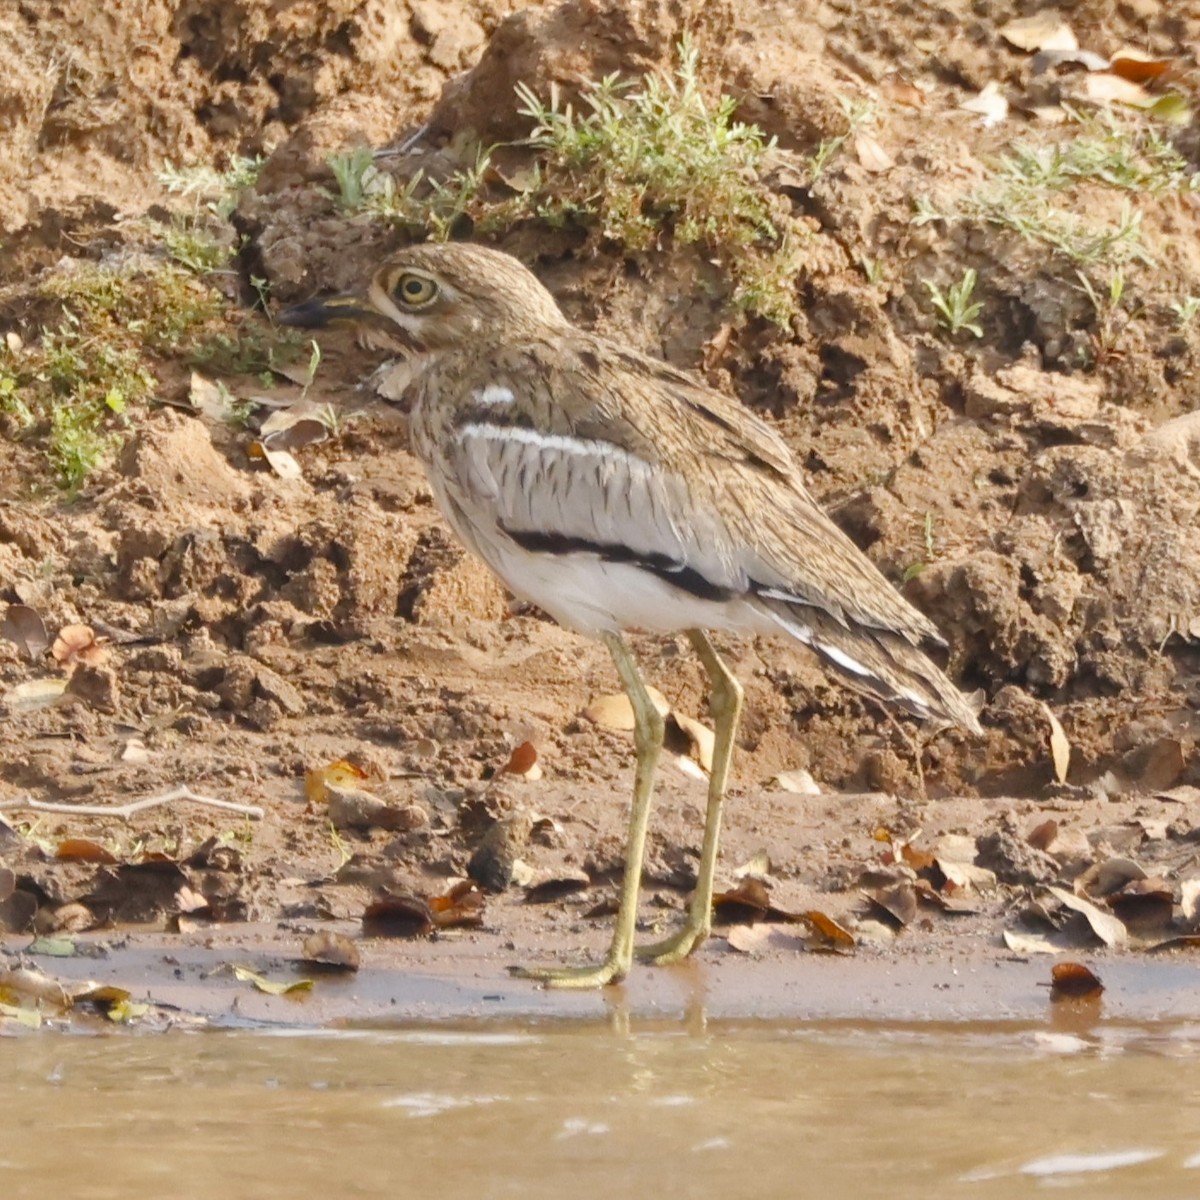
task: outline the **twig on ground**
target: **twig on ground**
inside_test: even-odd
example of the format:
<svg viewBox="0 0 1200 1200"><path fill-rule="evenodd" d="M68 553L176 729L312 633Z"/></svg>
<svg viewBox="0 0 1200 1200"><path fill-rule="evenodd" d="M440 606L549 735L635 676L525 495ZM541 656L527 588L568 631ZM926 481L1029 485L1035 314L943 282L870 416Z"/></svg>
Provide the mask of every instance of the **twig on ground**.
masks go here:
<svg viewBox="0 0 1200 1200"><path fill-rule="evenodd" d="M259 806L223 800L194 792L187 785L168 792L148 797L122 805L94 805L41 801L29 797L12 801L0 802L0 811L29 810L37 812L66 814L84 816L114 816L127 819L140 812L150 808L180 800L187 800L209 807L241 814L253 819L263 819L264 809Z"/></svg>

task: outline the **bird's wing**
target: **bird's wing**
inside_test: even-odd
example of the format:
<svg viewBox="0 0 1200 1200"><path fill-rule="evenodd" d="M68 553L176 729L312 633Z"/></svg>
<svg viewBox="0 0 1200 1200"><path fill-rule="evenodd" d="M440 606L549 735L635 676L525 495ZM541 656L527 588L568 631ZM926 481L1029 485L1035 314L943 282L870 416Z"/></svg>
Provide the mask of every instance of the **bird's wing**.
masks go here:
<svg viewBox="0 0 1200 1200"><path fill-rule="evenodd" d="M908 604L811 498L786 443L741 405L664 363L575 333L568 339L505 348L476 369L477 378L461 379L447 464L468 507L495 520L501 531L527 548L550 553L590 551L611 559L640 563L702 597L717 599L756 595L767 602L820 608L842 625L891 630L910 640L939 639L933 624Z"/></svg>

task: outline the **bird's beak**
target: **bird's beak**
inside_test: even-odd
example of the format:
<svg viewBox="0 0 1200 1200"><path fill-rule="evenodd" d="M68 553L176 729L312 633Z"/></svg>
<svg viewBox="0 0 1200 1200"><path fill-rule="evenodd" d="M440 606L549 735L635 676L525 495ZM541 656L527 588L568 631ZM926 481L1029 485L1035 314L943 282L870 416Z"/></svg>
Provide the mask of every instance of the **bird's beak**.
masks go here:
<svg viewBox="0 0 1200 1200"><path fill-rule="evenodd" d="M342 293L323 297L319 297L284 309L278 316L279 323L285 326L312 329L320 329L357 324L366 321L379 320L383 317L365 296L352 293Z"/></svg>

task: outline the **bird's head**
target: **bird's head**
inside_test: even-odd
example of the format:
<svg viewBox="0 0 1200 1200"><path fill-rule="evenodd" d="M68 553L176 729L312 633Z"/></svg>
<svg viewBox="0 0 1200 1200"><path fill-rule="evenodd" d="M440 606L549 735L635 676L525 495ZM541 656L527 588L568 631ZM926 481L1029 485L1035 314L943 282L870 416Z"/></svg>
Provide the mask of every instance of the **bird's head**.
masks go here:
<svg viewBox="0 0 1200 1200"><path fill-rule="evenodd" d="M552 296L517 259L500 251L466 243L412 245L389 256L360 291L315 299L292 307L279 314L282 324L306 328L319 328L349 322L383 324L417 352L437 352L464 343L498 335L507 338L563 328L567 324Z"/></svg>

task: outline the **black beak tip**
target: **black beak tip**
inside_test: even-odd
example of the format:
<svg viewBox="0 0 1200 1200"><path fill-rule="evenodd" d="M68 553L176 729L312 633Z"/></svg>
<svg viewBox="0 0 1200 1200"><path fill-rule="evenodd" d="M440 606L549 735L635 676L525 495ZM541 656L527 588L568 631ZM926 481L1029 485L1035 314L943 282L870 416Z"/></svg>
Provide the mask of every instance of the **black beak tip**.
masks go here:
<svg viewBox="0 0 1200 1200"><path fill-rule="evenodd" d="M286 308L279 313L277 319L282 326L307 329L319 329L326 328L335 323L347 322L351 323L373 316L372 311L365 307L358 298L339 295L333 295L309 300Z"/></svg>

